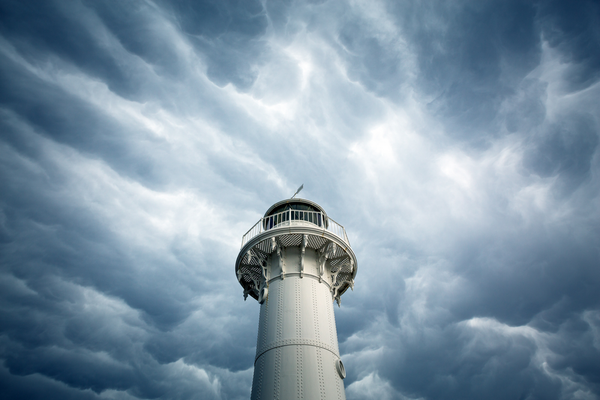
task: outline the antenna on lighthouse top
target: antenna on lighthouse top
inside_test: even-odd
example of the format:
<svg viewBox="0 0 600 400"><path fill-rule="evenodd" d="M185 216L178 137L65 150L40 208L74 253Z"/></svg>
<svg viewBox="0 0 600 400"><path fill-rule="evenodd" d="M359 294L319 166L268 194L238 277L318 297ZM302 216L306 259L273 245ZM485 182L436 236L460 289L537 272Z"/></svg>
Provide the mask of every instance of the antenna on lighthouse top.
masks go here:
<svg viewBox="0 0 600 400"><path fill-rule="evenodd" d="M294 194L290 199L294 198L303 188L303 183L297 190Z"/></svg>

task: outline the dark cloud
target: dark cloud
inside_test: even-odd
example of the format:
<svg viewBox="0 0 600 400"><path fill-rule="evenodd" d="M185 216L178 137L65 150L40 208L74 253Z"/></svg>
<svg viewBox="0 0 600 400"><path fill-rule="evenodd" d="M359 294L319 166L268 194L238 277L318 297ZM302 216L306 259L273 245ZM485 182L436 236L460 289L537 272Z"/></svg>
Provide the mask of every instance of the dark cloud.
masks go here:
<svg viewBox="0 0 600 400"><path fill-rule="evenodd" d="M524 166L530 171L543 177L560 176L559 184L562 191L572 192L589 176L594 154L598 145L598 128L592 116L585 114L573 114L560 118L557 122L548 124L539 134L535 136L534 143L524 158Z"/></svg>
<svg viewBox="0 0 600 400"><path fill-rule="evenodd" d="M99 398L93 391L85 392L60 383L54 380L38 375L19 376L12 374L5 369L7 368L3 368L0 377L2 384L0 387L0 392L4 398L10 399L25 397L29 399L42 399L53 398L85 400Z"/></svg>
<svg viewBox="0 0 600 400"><path fill-rule="evenodd" d="M3 3L1 12L2 18L0 25L1 33L16 45L23 56L37 63L41 63L59 59L70 63L90 75L105 82L111 90L126 98L138 98L143 82L141 78L145 71L134 65L124 66L112 51L110 40L104 42L97 40L97 34L101 34L99 26L94 26L95 21L86 8L77 2L68 4L50 1L38 4L8 1Z"/></svg>
<svg viewBox="0 0 600 400"><path fill-rule="evenodd" d="M539 2L539 17L544 39L548 41L550 46L559 50L563 60L573 64L565 75L566 84L568 91L582 90L597 82L599 77L598 72L600 65L600 29L597 22L600 17L600 5L593 1L586 1L579 3L577 7L572 7L568 2L556 1Z"/></svg>
<svg viewBox="0 0 600 400"><path fill-rule="evenodd" d="M104 113L100 112L89 102L84 102L76 96L43 80L9 60L4 59L2 65L2 78L0 82L0 101L21 120L27 121L35 131L60 143L66 144L86 153L101 155L118 170L150 183L159 179L149 161L138 155L134 149L121 140L125 128ZM24 135L10 123L4 126L5 133L4 138L19 150L30 151L33 146L31 137ZM137 140L132 137L128 140Z"/></svg>
<svg viewBox="0 0 600 400"><path fill-rule="evenodd" d="M510 102L512 109L507 112L505 119L506 128L510 133L519 132L529 132L544 122L546 115L545 101L547 98L547 84L537 79L524 79L519 86L514 96L514 100Z"/></svg>
<svg viewBox="0 0 600 400"><path fill-rule="evenodd" d="M397 42L397 38L385 40L376 32L370 32L361 25L360 21L354 21L346 24L340 31L339 40L343 47L342 53L347 60L349 76L353 79L359 81L368 89L379 95L394 99L402 99L406 94L402 92L406 67L400 51L403 43Z"/></svg>
<svg viewBox="0 0 600 400"><path fill-rule="evenodd" d="M415 35L422 72L423 85L435 98L429 105L435 114L449 121L451 129L450 134L480 142L485 142L482 132L493 133L494 127L492 123L503 99L511 94L513 83L518 82L538 64L540 55L540 37L535 20L535 7L531 2L511 1L506 2L470 3L456 12L451 5L447 11L450 17L442 29L434 23L422 24L431 27L429 32L418 27ZM430 13L421 18L432 18Z"/></svg>
<svg viewBox="0 0 600 400"><path fill-rule="evenodd" d="M86 1L85 6L93 10L109 32L114 35L125 50L141 58L155 70L156 74L177 77L184 73L184 62L170 41L172 37L150 4L139 2L130 2L126 3L115 1L100 2Z"/></svg>
<svg viewBox="0 0 600 400"><path fill-rule="evenodd" d="M249 1L234 0L236 1L197 1L164 2L167 8L171 10L175 22L184 33L190 36L194 45L205 57L207 65L207 76L220 87L231 83L241 90L246 90L251 87L257 76L256 65L267 50L265 41L260 39L265 34L268 24L267 16L261 2L257 0Z"/></svg>

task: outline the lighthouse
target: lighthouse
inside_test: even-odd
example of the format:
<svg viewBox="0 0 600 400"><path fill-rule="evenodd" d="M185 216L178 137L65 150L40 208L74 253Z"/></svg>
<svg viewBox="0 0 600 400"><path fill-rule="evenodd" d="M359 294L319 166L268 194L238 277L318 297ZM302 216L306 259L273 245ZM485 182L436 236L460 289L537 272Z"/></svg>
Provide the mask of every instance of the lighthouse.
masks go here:
<svg viewBox="0 0 600 400"><path fill-rule="evenodd" d="M260 305L260 313L251 400L279 399L345 399L343 379L347 376L339 352L333 306L335 300L339 306L341 297L353 285L357 269L357 261L343 226L331 219L319 205L309 200L294 198L274 203L259 221L243 236L241 247L235 266L237 278L243 289L244 298L251 297L257 300Z"/></svg>

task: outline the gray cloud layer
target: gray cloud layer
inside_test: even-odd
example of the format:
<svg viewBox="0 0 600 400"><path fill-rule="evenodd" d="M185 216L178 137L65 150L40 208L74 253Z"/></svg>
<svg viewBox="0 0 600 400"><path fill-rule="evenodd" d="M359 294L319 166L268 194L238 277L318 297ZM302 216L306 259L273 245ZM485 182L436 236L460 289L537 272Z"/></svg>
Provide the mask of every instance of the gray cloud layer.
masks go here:
<svg viewBox="0 0 600 400"><path fill-rule="evenodd" d="M347 369L346 390L348 399L600 399L600 192L598 147L600 119L600 6L595 1L458 1L430 4L415 2L104 1L26 2L3 0L0 7L0 397L7 399L192 399L247 399L250 392L258 317L258 304L244 301L232 269L241 237L272 203L289 196L304 182L303 196L319 203L346 228L360 263L355 290L345 295L336 315L341 350Z"/></svg>

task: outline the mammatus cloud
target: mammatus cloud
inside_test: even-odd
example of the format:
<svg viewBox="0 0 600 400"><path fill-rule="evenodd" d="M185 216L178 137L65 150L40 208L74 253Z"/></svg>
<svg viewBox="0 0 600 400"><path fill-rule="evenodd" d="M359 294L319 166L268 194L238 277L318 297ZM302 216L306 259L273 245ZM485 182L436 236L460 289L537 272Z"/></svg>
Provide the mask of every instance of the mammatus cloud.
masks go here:
<svg viewBox="0 0 600 400"><path fill-rule="evenodd" d="M332 217L345 226L360 264L354 292L346 294L336 314L341 351L348 373L345 383L348 399L474 399L487 398L600 399L600 269L600 208L598 172L600 7L594 2L459 1L434 5L411 2L360 1L266 2L28 2L4 1L0 5L0 389L1 398L120 399L247 399L250 394L259 306L244 301L232 270L240 239L269 206L305 184L303 196L320 203Z"/></svg>

